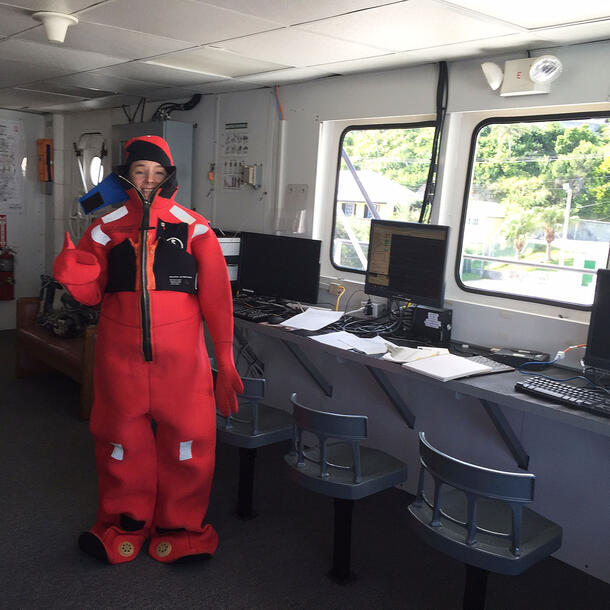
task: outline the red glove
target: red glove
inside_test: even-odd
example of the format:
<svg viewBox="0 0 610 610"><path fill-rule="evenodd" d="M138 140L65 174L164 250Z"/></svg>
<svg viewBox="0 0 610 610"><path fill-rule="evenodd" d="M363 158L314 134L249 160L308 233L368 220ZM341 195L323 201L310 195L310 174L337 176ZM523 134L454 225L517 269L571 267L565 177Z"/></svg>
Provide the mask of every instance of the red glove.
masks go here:
<svg viewBox="0 0 610 610"><path fill-rule="evenodd" d="M232 343L223 344L215 347L218 371L215 388L216 404L217 410L225 417L238 412L237 394L243 393L243 383L233 363Z"/></svg>
<svg viewBox="0 0 610 610"><path fill-rule="evenodd" d="M63 250L60 252L55 261L53 269L55 279L62 284L67 286L89 284L96 281L99 277L101 268L95 255L89 252L78 250L75 248L68 232L66 232Z"/></svg>

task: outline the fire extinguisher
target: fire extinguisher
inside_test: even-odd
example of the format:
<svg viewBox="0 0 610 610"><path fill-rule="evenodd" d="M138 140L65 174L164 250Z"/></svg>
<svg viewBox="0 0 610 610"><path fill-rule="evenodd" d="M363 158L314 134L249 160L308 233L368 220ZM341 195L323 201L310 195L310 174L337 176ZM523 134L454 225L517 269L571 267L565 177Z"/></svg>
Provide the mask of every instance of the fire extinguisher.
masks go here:
<svg viewBox="0 0 610 610"><path fill-rule="evenodd" d="M14 251L6 245L6 215L0 215L0 300L14 300Z"/></svg>

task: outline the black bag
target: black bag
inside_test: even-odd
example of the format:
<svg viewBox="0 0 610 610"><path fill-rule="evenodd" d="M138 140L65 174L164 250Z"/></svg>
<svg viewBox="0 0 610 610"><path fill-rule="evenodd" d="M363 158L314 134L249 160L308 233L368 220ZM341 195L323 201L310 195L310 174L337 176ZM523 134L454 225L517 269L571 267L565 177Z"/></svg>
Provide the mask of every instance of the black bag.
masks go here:
<svg viewBox="0 0 610 610"><path fill-rule="evenodd" d="M41 275L40 308L37 317L37 323L46 328L54 334L61 337L69 338L83 335L88 324L96 324L100 313L97 308L86 306L79 303L67 292L63 286L52 277L47 275Z"/></svg>

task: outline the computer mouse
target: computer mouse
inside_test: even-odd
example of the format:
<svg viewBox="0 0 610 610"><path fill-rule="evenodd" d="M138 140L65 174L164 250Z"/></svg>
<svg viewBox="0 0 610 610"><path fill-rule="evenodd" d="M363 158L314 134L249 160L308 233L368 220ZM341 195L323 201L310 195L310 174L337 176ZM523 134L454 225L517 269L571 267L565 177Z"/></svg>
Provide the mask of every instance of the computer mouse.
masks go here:
<svg viewBox="0 0 610 610"><path fill-rule="evenodd" d="M272 315L265 321L271 324L278 324L284 321L283 317L279 315Z"/></svg>

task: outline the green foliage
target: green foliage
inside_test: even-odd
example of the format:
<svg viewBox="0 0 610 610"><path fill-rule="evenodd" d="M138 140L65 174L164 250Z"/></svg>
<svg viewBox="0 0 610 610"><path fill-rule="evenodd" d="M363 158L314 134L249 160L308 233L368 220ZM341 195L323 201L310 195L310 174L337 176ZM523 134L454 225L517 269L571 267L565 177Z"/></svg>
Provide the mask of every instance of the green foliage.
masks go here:
<svg viewBox="0 0 610 610"><path fill-rule="evenodd" d="M343 147L355 168L359 170L369 170L377 172L390 179L414 191L426 183L430 161L434 131L433 127L404 128L372 129L354 129L347 132L343 140ZM346 168L342 163L342 169Z"/></svg>
<svg viewBox="0 0 610 610"><path fill-rule="evenodd" d="M577 124L553 122L498 124L487 125L479 132L471 193L480 199L495 201L504 204L505 214L502 231L506 239L513 241L518 257L528 235L539 232L544 235L548 252L563 223L567 203L569 203L570 220L589 219L610 221L610 128L607 120L602 124L594 120Z"/></svg>
<svg viewBox="0 0 610 610"><path fill-rule="evenodd" d="M495 236L495 252L501 241L500 236L507 240L508 256L524 257L526 252L539 254L546 251L547 259L551 259L552 242L561 234L568 202L571 222L590 219L610 222L610 119L592 119L588 120L546 121L489 124L480 130L477 140L470 198L500 203L505 210L499 235ZM434 131L433 127L353 129L345 134L343 146L356 170L372 170L414 191L422 189L427 179ZM358 240L367 244L370 223L368 219L349 217L348 221ZM392 217L402 220L416 221L419 215L418 204L397 206ZM360 266L352 246L348 244L342 247L345 256L355 268ZM338 221L334 235L344 239L349 237ZM546 245L531 243L534 237L546 240ZM473 250L465 243L465 251ZM472 244L477 251L482 246ZM343 160L340 168L347 169Z"/></svg>

